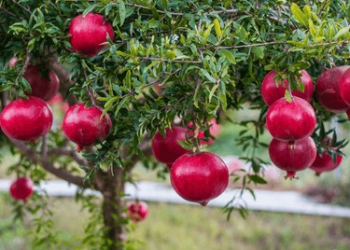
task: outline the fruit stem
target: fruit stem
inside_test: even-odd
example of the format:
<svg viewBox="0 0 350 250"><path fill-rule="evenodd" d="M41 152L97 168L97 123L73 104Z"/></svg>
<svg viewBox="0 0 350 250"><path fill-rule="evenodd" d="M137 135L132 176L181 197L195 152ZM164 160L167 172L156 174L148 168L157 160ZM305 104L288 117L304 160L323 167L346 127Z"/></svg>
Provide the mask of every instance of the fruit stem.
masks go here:
<svg viewBox="0 0 350 250"><path fill-rule="evenodd" d="M296 176L296 172L294 171L287 171L287 175L283 178L286 180L287 179L293 180L294 179L300 179Z"/></svg>
<svg viewBox="0 0 350 250"><path fill-rule="evenodd" d="M194 121L193 120L194 128L195 128L194 131L194 144L195 148L194 152L197 154L200 153L200 145L199 147L200 143L198 137L199 132L200 128L198 124Z"/></svg>

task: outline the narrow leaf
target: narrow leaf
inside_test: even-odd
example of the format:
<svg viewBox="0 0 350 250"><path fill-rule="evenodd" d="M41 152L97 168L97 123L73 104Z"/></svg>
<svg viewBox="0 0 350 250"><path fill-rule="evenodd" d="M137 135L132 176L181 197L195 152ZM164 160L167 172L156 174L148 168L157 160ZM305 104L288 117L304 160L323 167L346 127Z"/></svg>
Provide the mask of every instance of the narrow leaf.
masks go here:
<svg viewBox="0 0 350 250"><path fill-rule="evenodd" d="M216 19L218 18L214 19L214 27L216 35L218 40L220 40L222 32L221 29L220 24L218 19Z"/></svg>
<svg viewBox="0 0 350 250"><path fill-rule="evenodd" d="M296 20L301 24L307 27L308 25L308 20L307 16L304 13L299 7L297 4L293 3L292 3L291 7L291 11Z"/></svg>
<svg viewBox="0 0 350 250"><path fill-rule="evenodd" d="M119 4L119 13L120 21L120 25L121 27L124 23L126 15L126 10L125 5L123 1L120 1Z"/></svg>
<svg viewBox="0 0 350 250"><path fill-rule="evenodd" d="M97 7L97 4L92 4L94 5L91 5L87 8L85 9L82 15L85 19L85 16L89 13L96 7Z"/></svg>
<svg viewBox="0 0 350 250"><path fill-rule="evenodd" d="M340 37L348 32L349 32L350 26L350 25L347 26L339 30L337 34L335 35L334 40L336 40Z"/></svg>

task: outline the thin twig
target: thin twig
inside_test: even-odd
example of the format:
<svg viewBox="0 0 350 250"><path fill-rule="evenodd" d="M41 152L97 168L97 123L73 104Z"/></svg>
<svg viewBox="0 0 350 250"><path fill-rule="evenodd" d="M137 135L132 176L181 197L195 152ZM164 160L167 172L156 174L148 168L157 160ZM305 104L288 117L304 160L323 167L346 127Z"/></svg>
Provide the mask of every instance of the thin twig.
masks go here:
<svg viewBox="0 0 350 250"><path fill-rule="evenodd" d="M69 156L81 166L88 166L88 161L80 157L76 151L74 150L69 149L65 147L60 147L62 148L56 148L52 149L47 152L47 156L51 156L64 155Z"/></svg>
<svg viewBox="0 0 350 250"><path fill-rule="evenodd" d="M189 63L196 64L200 64L203 62L198 60L197 61L187 60L173 60L165 58L159 58L145 57L141 57L135 56L137 57L133 57L139 59L146 61L148 60L155 61L166 62L181 63L187 64Z"/></svg>
<svg viewBox="0 0 350 250"><path fill-rule="evenodd" d="M0 6L0 11L4 12L5 13L14 17L16 17L16 15L1 7Z"/></svg>
<svg viewBox="0 0 350 250"><path fill-rule="evenodd" d="M15 81L16 85L18 82L19 78L23 76L29 64L30 60L30 50L29 45L26 49L26 55L24 63L22 68L17 77Z"/></svg>
<svg viewBox="0 0 350 250"><path fill-rule="evenodd" d="M46 134L42 136L42 140L41 155L41 161L44 161L46 159L48 150L47 145L47 136Z"/></svg>
<svg viewBox="0 0 350 250"><path fill-rule="evenodd" d="M28 9L26 8L21 4L14 0L11 0L12 2L27 12L27 13L32 14L32 12Z"/></svg>
<svg viewBox="0 0 350 250"><path fill-rule="evenodd" d="M32 149L23 142L15 140L11 140L14 145L19 149L21 153L27 157L33 164L41 164L42 167L47 171L62 179L68 181L66 182L72 183L78 186L83 188L87 186L83 184L83 178L79 176L76 176L67 171L66 170L55 167L53 163L49 162L47 158L39 160L36 153L34 149Z"/></svg>

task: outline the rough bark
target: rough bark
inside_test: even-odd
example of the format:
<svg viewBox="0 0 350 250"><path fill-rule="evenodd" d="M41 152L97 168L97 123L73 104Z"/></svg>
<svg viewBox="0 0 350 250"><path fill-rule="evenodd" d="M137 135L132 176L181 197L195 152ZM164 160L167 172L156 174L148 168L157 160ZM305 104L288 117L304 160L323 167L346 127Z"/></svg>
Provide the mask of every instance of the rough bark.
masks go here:
<svg viewBox="0 0 350 250"><path fill-rule="evenodd" d="M108 250L123 250L123 242L125 241L124 226L125 226L123 214L124 202L122 199L124 193L125 183L123 176L124 169L118 167L114 167L114 173L109 172L105 177L104 182L104 188L101 192L103 196L103 219L105 227L105 231L106 237L104 237L113 243L108 245Z"/></svg>

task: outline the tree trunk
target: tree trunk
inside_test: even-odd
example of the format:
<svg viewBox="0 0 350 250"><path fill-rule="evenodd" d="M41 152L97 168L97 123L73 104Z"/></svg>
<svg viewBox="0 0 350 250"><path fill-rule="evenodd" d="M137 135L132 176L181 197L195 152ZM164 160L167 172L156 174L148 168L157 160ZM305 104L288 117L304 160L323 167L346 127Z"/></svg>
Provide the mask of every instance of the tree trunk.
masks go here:
<svg viewBox="0 0 350 250"><path fill-rule="evenodd" d="M125 239L124 231L125 221L123 214L124 202L121 198L124 193L125 184L123 176L123 169L115 166L113 175L109 172L104 181L104 190L102 191L103 199L103 217L105 228L105 237L108 247L105 249L112 250L123 250L123 243Z"/></svg>

